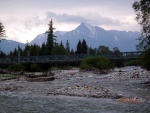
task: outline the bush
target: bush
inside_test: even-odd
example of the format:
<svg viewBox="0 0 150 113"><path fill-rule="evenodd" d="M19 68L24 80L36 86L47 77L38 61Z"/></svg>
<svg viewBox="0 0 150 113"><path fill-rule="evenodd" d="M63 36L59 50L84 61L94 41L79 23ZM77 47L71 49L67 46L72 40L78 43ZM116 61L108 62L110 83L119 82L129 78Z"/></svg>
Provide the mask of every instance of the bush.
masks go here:
<svg viewBox="0 0 150 113"><path fill-rule="evenodd" d="M30 67L30 71L33 72L40 72L41 70L39 65L37 64L31 64Z"/></svg>
<svg viewBox="0 0 150 113"><path fill-rule="evenodd" d="M101 56L99 57L89 57L85 59L81 62L80 69L88 69L95 68L101 70L109 69L113 68L113 64L110 62L108 58Z"/></svg>
<svg viewBox="0 0 150 113"><path fill-rule="evenodd" d="M148 49L144 52L144 54L142 60L142 67L148 70L150 70L150 48Z"/></svg>
<svg viewBox="0 0 150 113"><path fill-rule="evenodd" d="M85 63L81 63L80 68L80 69L84 70L87 69L88 70L92 68L93 66L89 64Z"/></svg>
<svg viewBox="0 0 150 113"><path fill-rule="evenodd" d="M8 69L10 71L15 71L13 72L22 71L24 70L24 67L20 64L13 64L9 66Z"/></svg>
<svg viewBox="0 0 150 113"><path fill-rule="evenodd" d="M123 60L117 59L113 61L116 67L124 67L125 65L125 61Z"/></svg>
<svg viewBox="0 0 150 113"><path fill-rule="evenodd" d="M139 60L132 60L124 62L127 63L124 65L129 66L140 66L141 65L141 61Z"/></svg>

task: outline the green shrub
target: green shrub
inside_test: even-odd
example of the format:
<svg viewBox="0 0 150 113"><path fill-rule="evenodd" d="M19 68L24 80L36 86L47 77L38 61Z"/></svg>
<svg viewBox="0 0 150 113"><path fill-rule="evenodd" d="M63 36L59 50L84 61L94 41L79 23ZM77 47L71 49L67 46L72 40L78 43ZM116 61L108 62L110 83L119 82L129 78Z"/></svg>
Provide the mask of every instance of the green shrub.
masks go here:
<svg viewBox="0 0 150 113"><path fill-rule="evenodd" d="M80 68L80 69L84 70L87 69L91 69L93 66L86 63L81 63Z"/></svg>
<svg viewBox="0 0 150 113"><path fill-rule="evenodd" d="M13 64L9 66L8 69L10 71L16 72L19 71L23 71L24 69L24 67L20 64Z"/></svg>
<svg viewBox="0 0 150 113"><path fill-rule="evenodd" d="M141 62L142 62L142 67L148 70L150 70L150 48L145 51Z"/></svg>
<svg viewBox="0 0 150 113"><path fill-rule="evenodd" d="M30 67L30 71L33 72L40 72L41 70L39 65L37 64L31 64Z"/></svg>
<svg viewBox="0 0 150 113"><path fill-rule="evenodd" d="M113 68L113 64L109 61L109 59L103 56L99 56L101 57L89 57L85 59L81 62L80 69L88 69L95 68L100 70L109 69Z"/></svg>
<svg viewBox="0 0 150 113"><path fill-rule="evenodd" d="M140 66L141 65L141 61L139 60L129 60L131 61L126 61L125 64L127 66Z"/></svg>
<svg viewBox="0 0 150 113"><path fill-rule="evenodd" d="M113 61L116 67L124 67L125 65L125 61L123 60L117 59Z"/></svg>

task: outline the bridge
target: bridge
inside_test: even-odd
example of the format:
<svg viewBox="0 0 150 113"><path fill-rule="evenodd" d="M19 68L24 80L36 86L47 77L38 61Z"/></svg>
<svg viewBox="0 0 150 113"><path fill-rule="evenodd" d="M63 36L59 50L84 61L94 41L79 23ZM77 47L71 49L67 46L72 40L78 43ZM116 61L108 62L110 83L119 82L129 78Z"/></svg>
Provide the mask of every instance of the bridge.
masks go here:
<svg viewBox="0 0 150 113"><path fill-rule="evenodd" d="M128 52L112 53L99 54L93 55L83 54L79 54L63 55L54 55L38 56L22 56L18 55L18 57L12 57L0 58L0 64L5 64L22 63L49 63L66 62L79 62L83 60L83 59L88 57L91 56L105 56L110 59L113 60L121 59L122 60L134 59L138 59L143 52L141 51L136 51L132 52Z"/></svg>

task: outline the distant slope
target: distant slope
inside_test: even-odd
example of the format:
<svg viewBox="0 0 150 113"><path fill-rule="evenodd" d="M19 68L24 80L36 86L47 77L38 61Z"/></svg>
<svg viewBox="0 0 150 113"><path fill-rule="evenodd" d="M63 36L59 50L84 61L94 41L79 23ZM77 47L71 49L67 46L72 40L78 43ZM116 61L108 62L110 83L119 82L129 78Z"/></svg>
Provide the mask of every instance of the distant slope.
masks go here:
<svg viewBox="0 0 150 113"><path fill-rule="evenodd" d="M0 44L0 48L3 52L7 54L11 51L12 51L16 48L18 48L18 46L22 48L23 50L25 48L25 44L15 41L9 40L2 40Z"/></svg>
<svg viewBox="0 0 150 113"><path fill-rule="evenodd" d="M48 34L46 33L42 33L44 34L40 34L36 36L37 37L33 39L30 43L32 45L36 44L41 46L43 43L46 43Z"/></svg>
<svg viewBox="0 0 150 113"><path fill-rule="evenodd" d="M99 46L103 45L108 46L111 50L113 47L117 47L121 50L119 51L135 51L136 49L136 45L138 44L138 40L137 40L141 33L137 32L128 31L130 32L123 31L111 30L105 30L102 28L95 26L93 26L87 23L81 23L77 28L71 31L66 32L60 31L56 31L55 34L57 37L57 42L59 43L62 41L64 45L66 45L66 41L68 40L70 44L70 49L76 49L76 46L79 40L81 40L85 39L88 45L89 46L93 48L97 48ZM41 44L46 42L47 38L47 34L44 33L37 36L37 37L30 42L30 44L36 44L41 45Z"/></svg>

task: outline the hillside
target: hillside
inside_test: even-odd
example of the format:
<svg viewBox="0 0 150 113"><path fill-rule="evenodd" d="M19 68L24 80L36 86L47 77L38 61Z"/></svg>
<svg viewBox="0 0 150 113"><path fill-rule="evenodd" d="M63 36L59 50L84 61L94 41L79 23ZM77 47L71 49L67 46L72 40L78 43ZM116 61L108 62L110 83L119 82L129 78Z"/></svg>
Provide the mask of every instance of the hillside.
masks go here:
<svg viewBox="0 0 150 113"><path fill-rule="evenodd" d="M12 51L16 48L18 48L18 46L23 49L25 48L25 44L15 41L9 40L2 40L0 44L0 48L3 52L7 54L11 51Z"/></svg>

